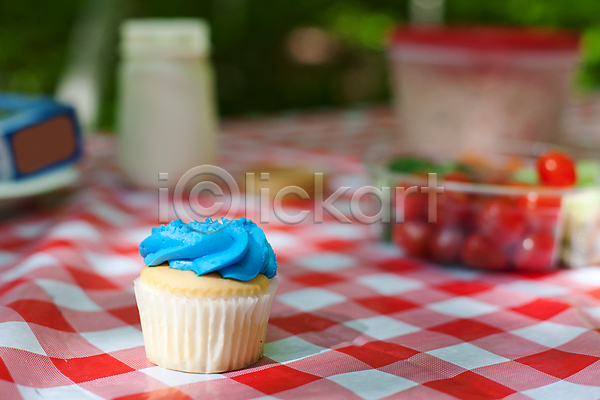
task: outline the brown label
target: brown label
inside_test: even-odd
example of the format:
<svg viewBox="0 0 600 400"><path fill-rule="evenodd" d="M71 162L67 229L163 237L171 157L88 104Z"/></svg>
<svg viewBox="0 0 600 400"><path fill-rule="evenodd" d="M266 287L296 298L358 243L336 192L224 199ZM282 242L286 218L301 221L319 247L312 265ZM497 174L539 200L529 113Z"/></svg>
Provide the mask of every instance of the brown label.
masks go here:
<svg viewBox="0 0 600 400"><path fill-rule="evenodd" d="M39 124L29 127L18 132L12 137L13 147L16 165L18 171L23 174L28 174L34 172L58 162L65 160L72 156L76 149L76 140L71 120L65 116L57 116L57 117Z"/></svg>

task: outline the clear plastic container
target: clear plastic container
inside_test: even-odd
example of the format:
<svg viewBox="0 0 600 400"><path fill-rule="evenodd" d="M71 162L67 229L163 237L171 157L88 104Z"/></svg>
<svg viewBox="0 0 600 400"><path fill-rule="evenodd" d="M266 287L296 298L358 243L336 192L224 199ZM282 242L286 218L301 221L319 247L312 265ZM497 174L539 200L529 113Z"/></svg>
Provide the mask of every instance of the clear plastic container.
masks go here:
<svg viewBox="0 0 600 400"><path fill-rule="evenodd" d="M512 139L555 141L559 134L561 114L570 93L573 75L578 63L579 36L576 32L538 29L488 27L437 27L405 26L397 29L393 34L389 51L393 91L403 140L419 145L436 146L447 151L459 152L466 149L479 150L492 150L499 140Z"/></svg>
<svg viewBox="0 0 600 400"><path fill-rule="evenodd" d="M407 255L442 264L460 265L489 270L547 271L561 267L580 267L600 262L600 188L597 184L585 188L552 188L546 187L472 183L438 180L437 186L445 188L443 194L437 194L435 222L431 222L431 215L427 195L419 192L396 197L394 187L425 187L428 183L424 175L391 173L388 166L391 160L401 156L417 156L443 163L450 160L443 152L416 150L405 145L387 145L370 148L363 159L376 187L390 187L392 195L390 211L390 223L383 224L382 237L400 246ZM527 166L535 163L536 156L550 145L527 142L506 142L494 152L483 155L488 163L500 165L517 160ZM593 154L585 154L560 147L561 151L569 153L576 158L590 158Z"/></svg>

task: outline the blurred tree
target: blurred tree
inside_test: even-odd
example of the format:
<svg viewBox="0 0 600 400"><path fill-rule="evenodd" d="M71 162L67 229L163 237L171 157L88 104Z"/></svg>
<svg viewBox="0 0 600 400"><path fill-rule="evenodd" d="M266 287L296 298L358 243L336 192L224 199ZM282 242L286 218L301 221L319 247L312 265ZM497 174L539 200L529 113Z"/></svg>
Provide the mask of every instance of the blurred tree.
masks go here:
<svg viewBox="0 0 600 400"><path fill-rule="evenodd" d="M226 115L296 108L331 106L346 106L357 103L384 101L388 99L387 63L384 52L386 33L392 25L407 18L408 0L306 0L299 2L272 0L217 0L198 2L179 0L122 0L127 2L127 16L131 18L148 17L199 17L207 19L212 26L213 60L216 69L220 113ZM56 0L52 2L0 0L0 90L52 94L64 66L67 44L71 29L85 0ZM586 88L600 87L600 3L596 0L576 0L569 2L562 0L446 0L445 19L452 23L494 23L567 27L585 30L583 59L585 66L580 75L580 84ZM114 72L118 57L116 42L105 60L112 72L105 89L101 112L101 124L109 129L112 125L115 93Z"/></svg>
<svg viewBox="0 0 600 400"><path fill-rule="evenodd" d="M41 2L33 0L22 0L17 2L9 1L0 1L0 90L7 91L18 91L32 93L52 93L66 57L67 41L71 28L75 21L77 9L81 6L83 0L59 0L52 2Z"/></svg>

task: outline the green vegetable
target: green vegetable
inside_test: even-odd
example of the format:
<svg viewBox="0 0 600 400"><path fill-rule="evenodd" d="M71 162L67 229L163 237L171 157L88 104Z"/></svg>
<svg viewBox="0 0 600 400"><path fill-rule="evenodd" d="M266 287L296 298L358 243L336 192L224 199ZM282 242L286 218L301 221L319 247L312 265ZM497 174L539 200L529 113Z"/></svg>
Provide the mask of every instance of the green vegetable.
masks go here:
<svg viewBox="0 0 600 400"><path fill-rule="evenodd" d="M394 159L389 162L388 168L393 172L401 173L405 174L424 173L434 173L438 172L439 167L434 163L428 160L422 158L414 157L408 157L399 157Z"/></svg>
<svg viewBox="0 0 600 400"><path fill-rule="evenodd" d="M446 161L441 163L436 163L426 159L409 156L404 157L398 157L389 162L388 168L393 172L405 174L426 173L435 173L442 177L449 172L458 171L471 175L472 170L466 165L450 161Z"/></svg>
<svg viewBox="0 0 600 400"><path fill-rule="evenodd" d="M586 187L595 186L600 183L600 163L595 160L579 160L576 165L576 174L577 180L575 185L578 187Z"/></svg>
<svg viewBox="0 0 600 400"><path fill-rule="evenodd" d="M520 169L513 173L512 179L519 182L529 183L531 184L538 185L540 181L539 182L539 177L536 168L532 167L529 167Z"/></svg>

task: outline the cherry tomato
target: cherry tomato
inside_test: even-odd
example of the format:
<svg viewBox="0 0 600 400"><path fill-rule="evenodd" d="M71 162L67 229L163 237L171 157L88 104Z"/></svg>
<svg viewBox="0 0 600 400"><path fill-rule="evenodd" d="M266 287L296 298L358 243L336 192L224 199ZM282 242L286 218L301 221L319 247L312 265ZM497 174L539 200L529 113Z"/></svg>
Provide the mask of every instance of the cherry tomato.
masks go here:
<svg viewBox="0 0 600 400"><path fill-rule="evenodd" d="M445 190L443 193L436 196L437 204L437 222L438 226L450 226L454 225L461 226L467 226L471 224L472 205L472 201L466 194L448 191Z"/></svg>
<svg viewBox="0 0 600 400"><path fill-rule="evenodd" d="M522 209L517 208L514 204L507 199L499 198L494 198L483 203L477 216L477 220L478 232L489 239L493 243L499 246L503 249L513 244L522 237L526 229L526 225L525 214Z"/></svg>
<svg viewBox="0 0 600 400"><path fill-rule="evenodd" d="M503 270L507 268L509 264L509 261L506 255L493 243L486 238L478 234L471 234L465 241L462 247L461 254L462 260L467 266L489 270Z"/></svg>
<svg viewBox="0 0 600 400"><path fill-rule="evenodd" d="M463 242L465 235L462 229L458 227L447 226L436 230L431 236L429 243L429 257L434 261L443 264L448 264L457 262L459 259Z"/></svg>
<svg viewBox="0 0 600 400"><path fill-rule="evenodd" d="M574 162L570 157L563 153L558 151L549 151L538 158L537 165L538 173L541 181L544 185L566 187L574 185L576 181L576 175Z"/></svg>
<svg viewBox="0 0 600 400"><path fill-rule="evenodd" d="M535 191L531 191L528 195L517 198L517 206L525 211L528 224L533 231L540 232L546 232L553 234L558 221L561 203L561 196L555 196L541 195Z"/></svg>
<svg viewBox="0 0 600 400"><path fill-rule="evenodd" d="M428 208L427 195L419 192L414 193L404 194L396 198L396 209L401 211L404 210L404 221L422 221L427 222L427 210ZM403 187L405 191L414 185L407 183L400 183L397 187Z"/></svg>
<svg viewBox="0 0 600 400"><path fill-rule="evenodd" d="M544 209L553 208L560 208L561 202L561 196L552 196L540 194L536 191L532 191L525 196L519 197L517 200L517 206L530 210Z"/></svg>
<svg viewBox="0 0 600 400"><path fill-rule="evenodd" d="M553 269L552 258L554 246L554 237L548 233L535 233L527 235L515 250L513 258L513 263L516 269L527 271L543 271Z"/></svg>
<svg viewBox="0 0 600 400"><path fill-rule="evenodd" d="M471 199L469 195L463 192L450 190L444 187L444 192L436 196L437 204L437 221L438 225L460 225L467 224L470 219L471 203ZM450 182L470 183L474 181L470 175L463 171L454 170L443 175L443 181Z"/></svg>
<svg viewBox="0 0 600 400"><path fill-rule="evenodd" d="M420 258L426 257L429 238L433 226L423 221L407 221L403 223L395 225L393 235L394 242L400 246L404 250L407 255Z"/></svg>

